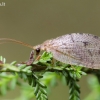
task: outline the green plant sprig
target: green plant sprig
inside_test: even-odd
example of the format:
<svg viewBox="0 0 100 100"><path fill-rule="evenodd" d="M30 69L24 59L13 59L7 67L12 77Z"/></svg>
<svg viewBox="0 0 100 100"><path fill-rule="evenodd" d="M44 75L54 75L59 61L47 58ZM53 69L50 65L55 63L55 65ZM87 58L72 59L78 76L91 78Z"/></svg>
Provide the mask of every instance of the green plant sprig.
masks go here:
<svg viewBox="0 0 100 100"><path fill-rule="evenodd" d="M13 84L13 90L19 82L21 84L18 80L18 78L20 78L24 80L26 83L27 81L32 88L33 86L33 95L35 95L36 99L39 100L48 100L48 94L47 90L51 83L50 82L50 81L52 82L52 79L53 78L49 78L50 75L51 74L48 74L47 78L49 79L45 78L46 74L47 75L46 73L51 73L52 76L54 72L55 73L56 73L53 77L57 74L58 75L62 77L65 77L66 84L69 86L69 100L80 100L80 88L78 84L78 82L82 76L82 75L86 75L86 73L91 72L91 74L93 70L87 71L90 69L85 69L79 66L72 66L68 64L64 64L56 61L54 64L52 61L53 57L51 53L44 52L40 58L39 60L34 62L30 65L24 64L26 63L19 64L15 61L9 64L6 63L6 59L2 57L0 57L0 62L1 60L0 67L0 77L2 81L1 80L0 86L1 90L1 94L6 94L9 86L8 85L9 82ZM56 83L57 78L53 81L55 81L54 83ZM31 99L29 98L27 98L27 100Z"/></svg>

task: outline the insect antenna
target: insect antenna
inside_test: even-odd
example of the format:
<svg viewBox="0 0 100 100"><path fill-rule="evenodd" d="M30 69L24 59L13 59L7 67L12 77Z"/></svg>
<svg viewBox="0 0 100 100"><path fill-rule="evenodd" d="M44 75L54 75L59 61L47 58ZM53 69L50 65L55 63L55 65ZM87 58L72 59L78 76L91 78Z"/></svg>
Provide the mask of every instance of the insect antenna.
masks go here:
<svg viewBox="0 0 100 100"><path fill-rule="evenodd" d="M14 39L6 38L0 38L0 42L1 40L0 44L11 42L12 42L23 45L24 46L34 49L32 45L19 41Z"/></svg>

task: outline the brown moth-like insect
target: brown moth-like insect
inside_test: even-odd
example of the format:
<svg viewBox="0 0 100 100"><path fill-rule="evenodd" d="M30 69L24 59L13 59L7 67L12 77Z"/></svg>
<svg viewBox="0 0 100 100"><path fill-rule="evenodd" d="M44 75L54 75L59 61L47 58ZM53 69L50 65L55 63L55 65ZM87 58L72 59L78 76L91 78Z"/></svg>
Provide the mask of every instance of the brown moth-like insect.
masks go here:
<svg viewBox="0 0 100 100"><path fill-rule="evenodd" d="M51 52L53 54L53 58L61 62L68 64L81 66L95 69L100 69L100 38L97 36L91 34L83 33L71 33L73 34L68 34L58 37L57 38L48 40L39 45L35 46L32 46L28 44L24 43L23 42L12 39L6 38L0 38L0 41L5 41L5 42L9 41L18 43L31 48L36 51L37 55L42 50L49 52Z"/></svg>

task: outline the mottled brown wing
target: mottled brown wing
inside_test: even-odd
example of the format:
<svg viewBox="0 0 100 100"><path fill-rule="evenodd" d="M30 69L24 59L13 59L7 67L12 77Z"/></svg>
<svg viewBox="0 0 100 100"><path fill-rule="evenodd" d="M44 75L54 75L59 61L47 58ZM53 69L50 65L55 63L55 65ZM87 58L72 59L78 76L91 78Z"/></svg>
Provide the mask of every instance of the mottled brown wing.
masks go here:
<svg viewBox="0 0 100 100"><path fill-rule="evenodd" d="M83 33L82 34L78 33L71 33L73 34L69 34L56 38L57 39L53 39L46 43L43 43L46 45L46 49L48 52L52 52L53 53L53 57L57 60L62 62L65 63L73 65L77 65L91 68L95 69L99 69L100 67L100 38L91 34L87 34Z"/></svg>

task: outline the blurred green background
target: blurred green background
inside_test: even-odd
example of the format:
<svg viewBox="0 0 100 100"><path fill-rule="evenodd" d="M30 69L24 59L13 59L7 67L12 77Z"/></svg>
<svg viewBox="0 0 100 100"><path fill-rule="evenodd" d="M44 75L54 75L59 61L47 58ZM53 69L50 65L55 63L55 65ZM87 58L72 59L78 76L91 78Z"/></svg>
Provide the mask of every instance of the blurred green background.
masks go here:
<svg viewBox="0 0 100 100"><path fill-rule="evenodd" d="M5 1L6 6L0 7L0 37L13 38L30 44L34 46L35 45L39 44L48 39L57 37L58 36L70 33L77 32L91 33L99 36L100 34L100 0L0 0L0 3ZM19 62L27 60L29 56L31 49L24 47L20 45L10 43L8 44L4 44L0 45L0 55L1 55L7 59L7 62L12 62L10 61L16 60ZM49 96L49 100L67 100L68 96L68 87L64 86L59 82L57 87L53 88L51 93ZM81 88L81 99L85 98L88 94L90 91L88 87L87 80L86 76L85 78L84 76L80 82ZM21 94L19 93L20 88L19 88L14 91L10 91L6 97L0 97L0 100L14 100L12 99Z"/></svg>

